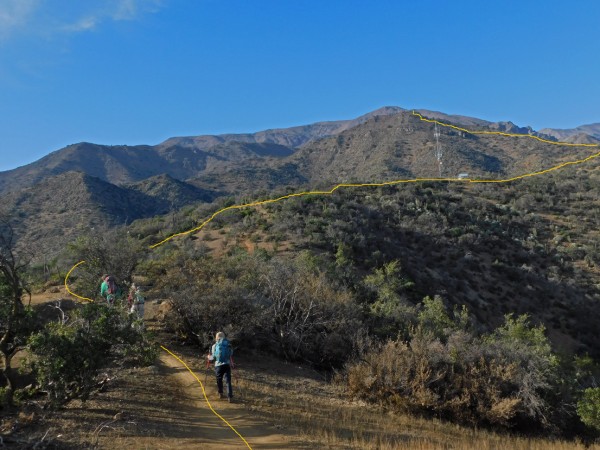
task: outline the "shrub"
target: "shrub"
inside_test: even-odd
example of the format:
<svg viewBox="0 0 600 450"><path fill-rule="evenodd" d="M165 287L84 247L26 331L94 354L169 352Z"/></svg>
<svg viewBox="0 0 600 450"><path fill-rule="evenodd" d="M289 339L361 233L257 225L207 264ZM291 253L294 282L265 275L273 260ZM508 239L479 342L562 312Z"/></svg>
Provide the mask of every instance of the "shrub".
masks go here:
<svg viewBox="0 0 600 450"><path fill-rule="evenodd" d="M164 295L169 297L173 307L171 316L167 318L168 326L185 338L199 343L201 347L208 348L216 331L225 331L235 344L248 348L258 348L278 354L289 360L304 360L324 367L341 366L353 349L353 336L360 329L359 312L352 296L345 290L336 288L318 267L319 263L308 255L302 254L295 259L274 258L270 260L259 253L249 255L243 252L237 252L232 255L216 260L208 256L196 259L190 258L178 267L167 270L164 280Z"/></svg>
<svg viewBox="0 0 600 450"><path fill-rule="evenodd" d="M49 324L40 332L33 335L28 341L32 357L29 363L40 387L48 393L49 404L54 407L62 405L75 398L79 398L85 401L95 386L97 373L112 358L121 358L135 349L134 355L147 363L153 361L157 354L156 347L149 343L141 330L133 325L131 316L122 311L102 305L92 303L84 305L68 322L54 322Z"/></svg>
<svg viewBox="0 0 600 450"><path fill-rule="evenodd" d="M549 405L546 398L556 385L556 357L551 352L542 327L531 327L525 315L515 319L508 315L504 324L488 336L478 337L468 330L465 310L455 315L454 320L449 318L440 299L425 298L418 325L411 327L407 341L398 339L374 346L359 361L348 366L347 377L350 393L373 401L381 401L395 407L415 412L427 412L465 423L510 426L535 423L544 426L548 425Z"/></svg>
<svg viewBox="0 0 600 450"><path fill-rule="evenodd" d="M315 267L310 259L299 258L285 263L280 260L275 260L270 263L261 277L261 293L264 306L262 310L263 322L269 331L269 341L288 359L295 360L302 359L324 367L339 366L345 362L352 351L353 337L360 327L356 303L350 294L342 289L335 289L328 278Z"/></svg>
<svg viewBox="0 0 600 450"><path fill-rule="evenodd" d="M582 422L588 426L600 431L600 388L596 387L597 388L589 388L584 390L580 399L577 404L577 412Z"/></svg>
<svg viewBox="0 0 600 450"><path fill-rule="evenodd" d="M16 380L14 369L12 367L12 359L18 351L22 349L28 337L35 325L33 310L23 305L22 298L24 294L29 292L24 279L26 265L18 256L14 250L14 237L12 227L4 218L0 217L0 358L2 362L0 373L6 386L0 396L0 407L6 404L12 406Z"/></svg>
<svg viewBox="0 0 600 450"><path fill-rule="evenodd" d="M373 319L372 328L375 334L384 337L396 336L399 332L404 332L415 317L415 308L408 301L405 294L406 290L412 288L414 284L402 275L399 260L394 260L375 270L364 278L364 284L368 292L375 296L375 300L370 304L370 311Z"/></svg>
<svg viewBox="0 0 600 450"><path fill-rule="evenodd" d="M74 243L70 245L71 252L77 259L87 261L77 271L73 281L76 281L76 293L95 300L99 295L102 274L108 274L114 276L121 289L125 289L123 285L131 282L131 277L137 265L145 251L140 241L134 239L117 231L113 231L102 235L98 234L81 237Z"/></svg>

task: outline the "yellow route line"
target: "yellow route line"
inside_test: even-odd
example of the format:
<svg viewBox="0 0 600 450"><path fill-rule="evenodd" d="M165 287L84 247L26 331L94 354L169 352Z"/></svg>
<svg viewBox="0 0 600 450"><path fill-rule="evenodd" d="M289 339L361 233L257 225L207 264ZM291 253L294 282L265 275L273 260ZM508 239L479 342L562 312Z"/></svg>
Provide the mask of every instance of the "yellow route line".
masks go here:
<svg viewBox="0 0 600 450"><path fill-rule="evenodd" d="M243 436L222 416L214 410L207 396L203 383L184 361L165 347L161 345L161 348L180 362L197 380L201 387L204 398L210 410L221 420L238 435L250 450L253 449ZM64 281L64 285L68 293L76 297L81 300L86 301L94 302L94 300L89 298L80 296L69 289L68 282L69 277L75 268L87 262L83 259L72 267L67 274Z"/></svg>
<svg viewBox="0 0 600 450"><path fill-rule="evenodd" d="M337 190L341 188L354 187L375 187L390 186L399 184L423 182L436 182L479 183L506 183L555 171L570 165L576 165L584 163L595 158L600 157L600 151L585 158L573 161L569 161L550 168L505 179L471 179L467 178L463 179L451 178L423 178L392 180L392 181L377 183L342 183L335 186L331 189L327 191L309 191L291 194L271 199L226 207L219 210L214 213L207 219L198 226L186 231L176 233L155 244L148 246L151 250L177 237L193 233L200 230L209 223L217 216L229 210L239 209L274 203L293 197L299 197L311 195L331 195ZM587 144L575 144L578 145L589 145ZM597 143L592 145L598 147Z"/></svg>
<svg viewBox="0 0 600 450"><path fill-rule="evenodd" d="M586 144L582 143L580 144L547 140L534 135L524 134L517 134L493 131L474 130L470 130L449 124L432 119L425 118L420 114L412 110L412 115L417 116L422 121L432 123L436 123L441 126L454 129L471 134L493 135L497 135L509 137L528 138L534 139L544 143L555 145L577 147L599 147L599 144Z"/></svg>
<svg viewBox="0 0 600 450"><path fill-rule="evenodd" d="M69 289L68 282L69 277L75 268L82 264L86 262L84 259L76 264L70 269L65 278L64 283L65 288L68 293L73 296L83 301L87 301L94 302L94 300L89 298L80 296Z"/></svg>
<svg viewBox="0 0 600 450"><path fill-rule="evenodd" d="M585 158L573 161L569 161L546 169L505 179L468 179L446 178L427 178L401 179L378 183L344 183L338 184L328 191L309 191L285 195L277 198L237 205L232 205L218 210L198 226L183 232L176 233L149 247L153 249L177 237L189 234L200 230L220 214L230 210L235 210L278 202L289 198L313 195L331 195L340 188L359 187L376 187L391 186L399 184L423 182L435 182L484 183L506 183L555 171L570 165L576 165L584 163L600 156L600 151ZM451 128L471 134L496 135L511 137L528 137L549 144L576 147L600 147L600 144L575 144L545 140L536 136L488 131L474 131L426 118L413 111L413 115L418 116L420 120L431 123L436 123L442 126ZM251 447L241 434L225 419L215 411L209 401L202 383L192 370L188 367L186 363L163 346L160 347L170 354L184 365L196 379L200 383L205 400L212 412L231 428L251 450ZM80 296L72 292L68 286L68 278L75 268L86 262L80 261L72 267L66 275L64 284L68 293L84 301L95 301L89 298Z"/></svg>
<svg viewBox="0 0 600 450"><path fill-rule="evenodd" d="M222 421L232 430L236 433L241 440L245 443L248 448L252 450L252 448L243 436L222 416L217 412L213 408L207 396L204 385L198 377L183 360L169 350L165 347L161 345L161 348L172 356L180 362L194 377L197 380L201 387L204 398L210 410Z"/></svg>

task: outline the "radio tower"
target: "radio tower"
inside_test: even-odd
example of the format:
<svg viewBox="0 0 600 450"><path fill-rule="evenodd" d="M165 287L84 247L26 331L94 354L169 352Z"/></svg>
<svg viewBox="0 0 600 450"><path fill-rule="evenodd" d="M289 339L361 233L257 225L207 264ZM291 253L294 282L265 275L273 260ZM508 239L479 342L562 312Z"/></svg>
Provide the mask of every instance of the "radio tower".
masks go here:
<svg viewBox="0 0 600 450"><path fill-rule="evenodd" d="M440 179L442 176L442 166L443 150L439 141L440 133L439 129L438 128L437 123L435 123L434 131L434 135L436 140L436 144L434 153L436 158L438 162L439 173Z"/></svg>

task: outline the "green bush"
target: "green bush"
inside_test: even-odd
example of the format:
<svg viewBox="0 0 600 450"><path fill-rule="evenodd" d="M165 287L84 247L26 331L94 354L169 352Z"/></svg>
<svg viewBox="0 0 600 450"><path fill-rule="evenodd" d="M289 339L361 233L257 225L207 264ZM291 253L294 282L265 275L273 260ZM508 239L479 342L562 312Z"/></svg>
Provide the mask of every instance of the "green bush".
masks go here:
<svg viewBox="0 0 600 450"><path fill-rule="evenodd" d="M32 357L29 363L41 389L47 392L49 404L54 407L62 405L75 398L86 400L96 384L96 376L101 368L105 367L111 358L121 359L135 349L135 356L144 359L147 364L150 356L156 357L156 349L148 342L140 328L135 326L130 315L120 310L103 305L91 303L85 305L75 313L70 321L49 323L42 331L33 335L28 341Z"/></svg>
<svg viewBox="0 0 600 450"><path fill-rule="evenodd" d="M582 422L588 426L600 431L600 388L596 387L597 388L589 388L584 390L580 399L577 404L577 412Z"/></svg>
<svg viewBox="0 0 600 450"><path fill-rule="evenodd" d="M99 298L101 279L102 275L108 274L116 278L117 284L123 291L129 282L138 263L142 258L146 250L138 240L134 239L118 230L107 233L82 236L70 245L70 250L76 260L85 260L85 264L78 268L70 280L74 283L73 290L80 295L93 299Z"/></svg>

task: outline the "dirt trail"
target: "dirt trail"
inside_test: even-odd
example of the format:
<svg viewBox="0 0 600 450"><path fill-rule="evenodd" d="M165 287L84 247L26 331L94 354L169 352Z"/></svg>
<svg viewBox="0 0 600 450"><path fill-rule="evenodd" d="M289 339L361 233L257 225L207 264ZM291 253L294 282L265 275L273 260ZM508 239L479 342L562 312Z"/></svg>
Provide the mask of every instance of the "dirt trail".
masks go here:
<svg viewBox="0 0 600 450"><path fill-rule="evenodd" d="M176 438L170 437L160 448L196 448L217 449L232 448L247 449L248 447L233 430L229 427L210 410L204 398L200 385L196 379L182 364L169 354L163 351L160 357L160 370L169 378L165 382L172 380L181 387L188 406L192 407L189 418L189 426L193 435L186 438ZM273 426L266 424L258 419L252 417L252 412L247 410L238 398L233 404L218 399L213 378L210 372L205 388L210 402L214 409L226 419L247 441L252 448L259 449L274 449L297 448L297 446L291 446L291 436L284 435ZM203 383L207 374L197 374Z"/></svg>
<svg viewBox="0 0 600 450"><path fill-rule="evenodd" d="M234 385L235 403L219 400L212 368L208 373L199 371L197 356L190 354L190 349L173 347L168 349L188 364L205 386L206 392L213 409L221 415L244 437L249 446L226 424L210 410L196 377L176 358L162 350L156 363L156 373L141 372L133 378L124 391L114 391L115 398L111 399L105 396L97 397L98 405L93 401L88 402L87 409L105 420L119 410L129 419L128 423L105 421L108 427L98 430L98 448L201 449L261 449L289 449L308 448L296 436L281 431L274 425L255 415L251 409L244 404L243 399L236 387L234 371ZM48 314L57 315L58 311L49 304L63 298L62 306L71 309L78 303L67 299L63 287L61 287L52 293L40 293L32 295L31 304L40 306ZM159 306L152 301L146 304L145 321L149 329L157 333L158 342L169 337L160 332L159 315ZM160 409L153 407L150 403L159 403ZM103 398L106 404L101 404Z"/></svg>

